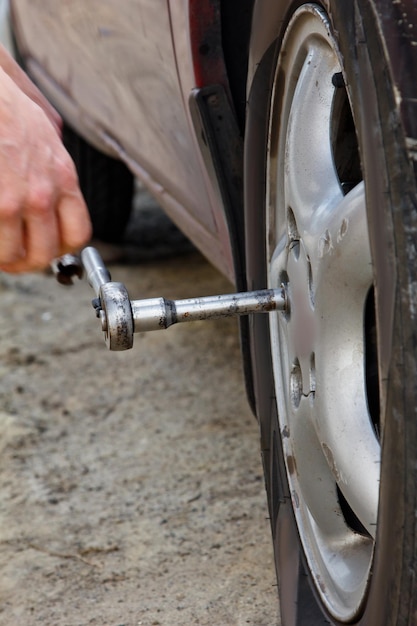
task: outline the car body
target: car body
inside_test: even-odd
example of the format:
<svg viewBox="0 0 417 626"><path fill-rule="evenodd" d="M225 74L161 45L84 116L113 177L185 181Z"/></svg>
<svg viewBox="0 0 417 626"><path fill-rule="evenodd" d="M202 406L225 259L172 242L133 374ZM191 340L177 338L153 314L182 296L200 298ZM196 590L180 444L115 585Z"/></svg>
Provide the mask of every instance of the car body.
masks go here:
<svg viewBox="0 0 417 626"><path fill-rule="evenodd" d="M18 50L24 65L73 130L106 155L121 159L152 193L174 221L239 290L281 287L287 292L287 312L242 319L241 334L249 401L258 418L284 626L317 626L324 623L370 626L414 626L417 591L417 515L417 430L415 421L417 366L416 286L417 282L417 109L417 3L413 0L320 0L65 0L11 0L12 22Z"/></svg>
<svg viewBox="0 0 417 626"><path fill-rule="evenodd" d="M13 5L21 53L32 51L35 37L37 50L28 59L28 69L69 123L81 131L99 148L124 159L156 197L169 214L214 263L232 279L233 275L232 256L226 221L217 190L207 173L188 102L193 89L212 83L227 85L226 71L220 52L220 22L216 18L216 2L197 3L156 1L140 3L138 10L133 3L72 2L68 4L51 1L37 4L21 2ZM192 56L200 48L196 62Z"/></svg>

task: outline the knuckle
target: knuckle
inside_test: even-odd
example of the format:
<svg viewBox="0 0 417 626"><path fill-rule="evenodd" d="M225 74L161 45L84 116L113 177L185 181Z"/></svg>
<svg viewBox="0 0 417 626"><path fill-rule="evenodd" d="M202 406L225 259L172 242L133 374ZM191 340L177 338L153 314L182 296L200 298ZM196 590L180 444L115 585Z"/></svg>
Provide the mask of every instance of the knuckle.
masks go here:
<svg viewBox="0 0 417 626"><path fill-rule="evenodd" d="M78 178L75 166L68 154L66 157L58 162L56 166L57 168L57 173L60 186L65 190L70 190L74 189L78 187Z"/></svg>
<svg viewBox="0 0 417 626"><path fill-rule="evenodd" d="M26 201L27 208L33 215L44 216L49 213L53 207L54 201L54 194L52 186L48 181L37 181L36 183L32 183L28 191L28 195Z"/></svg>
<svg viewBox="0 0 417 626"><path fill-rule="evenodd" d="M18 198L11 196L3 195L0 199L0 221L14 221L22 215L22 204Z"/></svg>

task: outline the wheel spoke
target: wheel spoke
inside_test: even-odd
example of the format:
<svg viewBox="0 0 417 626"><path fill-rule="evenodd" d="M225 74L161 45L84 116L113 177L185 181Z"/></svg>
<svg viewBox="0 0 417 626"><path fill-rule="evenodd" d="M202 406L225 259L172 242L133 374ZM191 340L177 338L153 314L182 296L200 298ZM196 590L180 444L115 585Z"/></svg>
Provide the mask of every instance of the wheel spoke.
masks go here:
<svg viewBox="0 0 417 626"><path fill-rule="evenodd" d="M367 225L366 210L366 202L364 184L360 183L350 192L345 196L334 197L331 202L322 206L311 216L309 230L303 234L303 242L308 256L312 265L312 270L315 275L315 282L319 284L330 279L339 287L342 275L345 286L347 280L350 286L356 285L368 288L372 282L372 266Z"/></svg>
<svg viewBox="0 0 417 626"><path fill-rule="evenodd" d="M343 199L335 210L317 220L308 242L311 252L313 272L316 329L315 346L315 364L316 370L315 421L322 448L336 480L348 503L369 533L375 536L378 501L380 445L369 416L366 392L364 342L364 312L367 295L372 283L372 271L366 221L366 211L364 187L362 183Z"/></svg>
<svg viewBox="0 0 417 626"><path fill-rule="evenodd" d="M315 211L321 211L327 205L341 199L342 193L334 162L331 141L331 122L330 117L335 88L332 83L332 76L340 70L334 55L329 54L328 46L313 38L307 47L305 58L294 94L288 124L286 141L285 160L286 173L285 182L285 191L286 203L296 214L298 228L301 234L308 232Z"/></svg>

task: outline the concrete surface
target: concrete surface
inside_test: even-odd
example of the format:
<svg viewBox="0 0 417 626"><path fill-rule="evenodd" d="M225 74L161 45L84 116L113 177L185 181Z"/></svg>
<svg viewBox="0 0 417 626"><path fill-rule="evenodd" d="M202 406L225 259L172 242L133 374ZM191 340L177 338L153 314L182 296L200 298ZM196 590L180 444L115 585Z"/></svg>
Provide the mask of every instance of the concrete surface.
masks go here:
<svg viewBox="0 0 417 626"><path fill-rule="evenodd" d="M241 369L236 321L198 322L136 337L134 350L124 353L107 353L90 302L93 293L84 282L66 290L44 274L19 277L0 276L0 626L141 626L235 626L272 626L278 623L275 579L256 424L246 402ZM112 268L113 279L125 282L132 297L187 297L230 291L231 286L195 252Z"/></svg>

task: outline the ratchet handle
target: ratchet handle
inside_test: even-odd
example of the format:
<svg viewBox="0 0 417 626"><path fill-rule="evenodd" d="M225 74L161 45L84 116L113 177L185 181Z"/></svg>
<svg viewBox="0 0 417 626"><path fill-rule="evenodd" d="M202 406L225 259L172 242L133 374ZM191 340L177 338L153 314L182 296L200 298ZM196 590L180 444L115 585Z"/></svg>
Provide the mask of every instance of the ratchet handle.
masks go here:
<svg viewBox="0 0 417 626"><path fill-rule="evenodd" d="M131 301L126 288L122 283L111 281L111 277L98 251L92 247L87 247L80 253L88 282L94 290L97 297L92 303L100 320L106 343L110 350L125 350L132 347L134 333L163 329L180 322L186 322L260 313L268 313L272 311L286 311L288 306L286 289L283 285L278 289L270 289L248 292L219 295L181 300L168 300L164 298L154 298Z"/></svg>
<svg viewBox="0 0 417 626"><path fill-rule="evenodd" d="M83 249L81 253L81 258L88 282L93 289L98 298L100 295L100 288L106 283L111 282L111 276L102 259L99 253L95 248L90 246Z"/></svg>

